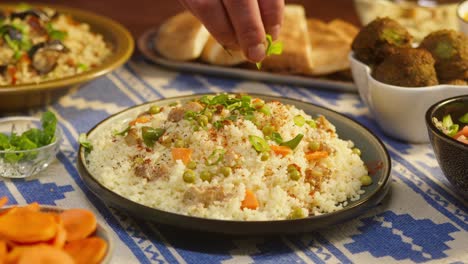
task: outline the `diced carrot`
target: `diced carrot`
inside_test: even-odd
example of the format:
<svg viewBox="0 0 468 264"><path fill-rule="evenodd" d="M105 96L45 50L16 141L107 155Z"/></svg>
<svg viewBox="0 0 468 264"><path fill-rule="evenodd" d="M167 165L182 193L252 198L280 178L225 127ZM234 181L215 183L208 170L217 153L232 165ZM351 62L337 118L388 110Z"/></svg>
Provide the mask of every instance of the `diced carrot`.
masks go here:
<svg viewBox="0 0 468 264"><path fill-rule="evenodd" d="M8 198L5 196L4 196L0 198L0 208L7 204L8 202Z"/></svg>
<svg viewBox="0 0 468 264"><path fill-rule="evenodd" d="M254 210L258 208L259 204L255 194L250 190L247 189L246 191L244 200L242 201L241 208L242 209L246 208Z"/></svg>
<svg viewBox="0 0 468 264"><path fill-rule="evenodd" d="M134 126L137 123L146 123L150 121L151 121L151 116L149 115L144 115L137 117L137 118L129 123L130 126Z"/></svg>
<svg viewBox="0 0 468 264"><path fill-rule="evenodd" d="M456 138L454 139L458 139L458 138L463 135L464 136L468 138L468 125L466 125L452 137Z"/></svg>
<svg viewBox="0 0 468 264"><path fill-rule="evenodd" d="M47 241L53 238L56 234L57 230L57 226L53 216L47 213L37 212L26 209L15 209L11 213L3 214L0 218L0 237L14 242L25 243L29 243Z"/></svg>
<svg viewBox="0 0 468 264"><path fill-rule="evenodd" d="M88 210L84 209L70 209L61 213L60 216L63 222L67 235L67 241L72 241L86 238L90 235L95 231L97 226L97 222L96 218L92 212Z"/></svg>
<svg viewBox="0 0 468 264"><path fill-rule="evenodd" d="M289 147L285 146L283 146L271 145L270 147L271 149L275 154L283 156L283 157L291 153L292 153L292 151Z"/></svg>
<svg viewBox="0 0 468 264"><path fill-rule="evenodd" d="M76 240L68 243L64 246L64 250L72 257L76 264L95 264L99 263L104 257L106 253L108 247L107 242L100 238L96 237L86 238L87 239Z"/></svg>
<svg viewBox="0 0 468 264"><path fill-rule="evenodd" d="M305 154L306 159L309 161L315 161L324 158L328 157L329 153L326 151L317 151L313 152L309 152Z"/></svg>
<svg viewBox="0 0 468 264"><path fill-rule="evenodd" d="M172 148L172 158L175 160L183 160L181 161L185 164L188 164L190 161L193 150L189 148Z"/></svg>
<svg viewBox="0 0 468 264"><path fill-rule="evenodd" d="M73 258L61 249L55 248L51 246L41 244L41 245L19 247L15 247L7 256L6 260L7 259L6 263L31 264L40 264L44 263L51 264L74 264Z"/></svg>

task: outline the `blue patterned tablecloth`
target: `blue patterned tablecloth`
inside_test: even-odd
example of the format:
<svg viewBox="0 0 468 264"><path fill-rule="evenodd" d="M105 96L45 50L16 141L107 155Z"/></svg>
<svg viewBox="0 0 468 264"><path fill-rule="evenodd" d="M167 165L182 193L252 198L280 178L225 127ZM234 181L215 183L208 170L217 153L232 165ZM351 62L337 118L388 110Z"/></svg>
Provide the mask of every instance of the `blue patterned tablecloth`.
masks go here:
<svg viewBox="0 0 468 264"><path fill-rule="evenodd" d="M43 204L71 207L82 207L92 209L99 217L100 222L108 224L113 231L116 243L112 263L324 263L422 263L468 263L468 217L467 202L457 196L439 168L430 144L416 145L408 144L391 139L382 133L357 95L307 88L244 81L172 72L147 63L142 58L134 58L126 65L107 75L77 89L47 108L56 113L65 135L57 161L37 176L26 180L14 180L0 179L0 196L7 195L12 203L24 204L37 201ZM194 93L223 92L254 92L295 98L330 108L351 117L367 127L385 142L392 159L392 193L382 204L358 218L320 231L305 234L270 237L230 238L192 233L143 221L108 207L87 189L77 173L77 140L79 133L87 131L97 123L112 114L131 106L151 100ZM39 116L46 108L26 114Z"/></svg>

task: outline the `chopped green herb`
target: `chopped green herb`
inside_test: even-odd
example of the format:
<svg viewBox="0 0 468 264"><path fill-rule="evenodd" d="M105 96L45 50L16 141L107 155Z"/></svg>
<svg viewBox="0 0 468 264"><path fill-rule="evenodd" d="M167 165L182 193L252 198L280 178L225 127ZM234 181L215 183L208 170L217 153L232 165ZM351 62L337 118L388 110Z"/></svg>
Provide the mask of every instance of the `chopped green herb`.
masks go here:
<svg viewBox="0 0 468 264"><path fill-rule="evenodd" d="M284 142L279 145L283 146L286 146L293 150L298 146L304 135L302 134L298 134L297 136L292 139L288 141Z"/></svg>
<svg viewBox="0 0 468 264"><path fill-rule="evenodd" d="M293 117L294 124L300 127L302 127L306 122L304 117L300 115L297 115Z"/></svg>
<svg viewBox="0 0 468 264"><path fill-rule="evenodd" d="M273 42L271 35L267 34L266 35L267 45L266 52L266 56L275 55L279 55L282 53L283 49L283 44L280 42ZM262 64L261 62L257 62L256 65L258 69L261 69Z"/></svg>
<svg viewBox="0 0 468 264"><path fill-rule="evenodd" d="M279 144L283 143L283 139L279 133L277 132L273 132L271 135L271 139L277 143L278 144Z"/></svg>
<svg viewBox="0 0 468 264"><path fill-rule="evenodd" d="M315 120L307 120L306 123L312 128L317 128L317 125Z"/></svg>
<svg viewBox="0 0 468 264"><path fill-rule="evenodd" d="M249 136L249 140L253 147L257 152L265 152L269 150L270 148L267 142L262 138L257 136L251 135Z"/></svg>
<svg viewBox="0 0 468 264"><path fill-rule="evenodd" d="M48 33L50 39L54 40L58 40L63 41L67 36L68 35L67 32L58 30L53 28L53 25L50 23L49 22L46 26L46 29Z"/></svg>
<svg viewBox="0 0 468 264"><path fill-rule="evenodd" d="M208 166L217 165L224 157L224 155L226 151L225 149L215 149L208 157L205 163Z"/></svg>
<svg viewBox="0 0 468 264"><path fill-rule="evenodd" d="M123 130L119 132L120 131L114 131L113 134L115 136L124 136L128 133L131 128L129 125L128 127L127 127Z"/></svg>
<svg viewBox="0 0 468 264"><path fill-rule="evenodd" d="M81 70L83 71L87 71L89 68L90 67L86 64L82 63L78 63L77 67Z"/></svg>
<svg viewBox="0 0 468 264"><path fill-rule="evenodd" d="M461 123L468 124L468 112L466 113L462 116L459 118L459 120Z"/></svg>
<svg viewBox="0 0 468 264"><path fill-rule="evenodd" d="M78 141L81 146L85 149L85 152L89 152L93 150L93 147L90 141L88 141L87 136L85 133L81 133L79 136Z"/></svg>

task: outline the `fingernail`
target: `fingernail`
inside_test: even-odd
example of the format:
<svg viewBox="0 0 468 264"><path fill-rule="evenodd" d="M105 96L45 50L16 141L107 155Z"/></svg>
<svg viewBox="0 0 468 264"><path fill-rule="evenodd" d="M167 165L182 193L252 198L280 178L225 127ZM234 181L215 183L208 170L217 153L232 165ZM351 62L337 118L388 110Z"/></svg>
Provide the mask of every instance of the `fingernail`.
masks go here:
<svg viewBox="0 0 468 264"><path fill-rule="evenodd" d="M248 50L247 55L248 59L254 62L258 62L263 60L265 56L265 45L262 43L260 43L255 46L249 47Z"/></svg>
<svg viewBox="0 0 468 264"><path fill-rule="evenodd" d="M277 25L276 25L272 27L270 27L267 31L272 37L273 40L275 40L279 37L280 29L281 28L279 24Z"/></svg>

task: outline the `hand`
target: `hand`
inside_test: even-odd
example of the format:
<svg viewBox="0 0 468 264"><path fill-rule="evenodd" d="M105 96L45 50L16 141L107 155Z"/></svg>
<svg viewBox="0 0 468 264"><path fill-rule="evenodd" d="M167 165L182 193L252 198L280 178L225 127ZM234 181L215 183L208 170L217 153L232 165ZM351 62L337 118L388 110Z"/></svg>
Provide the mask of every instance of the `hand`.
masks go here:
<svg viewBox="0 0 468 264"><path fill-rule="evenodd" d="M242 49L247 59L254 62L258 62L264 59L265 55L265 43L266 33L270 34L274 41L278 37L280 30L283 14L284 4L284 0L179 0L185 8L192 12L204 25L217 41L226 48L234 50Z"/></svg>

